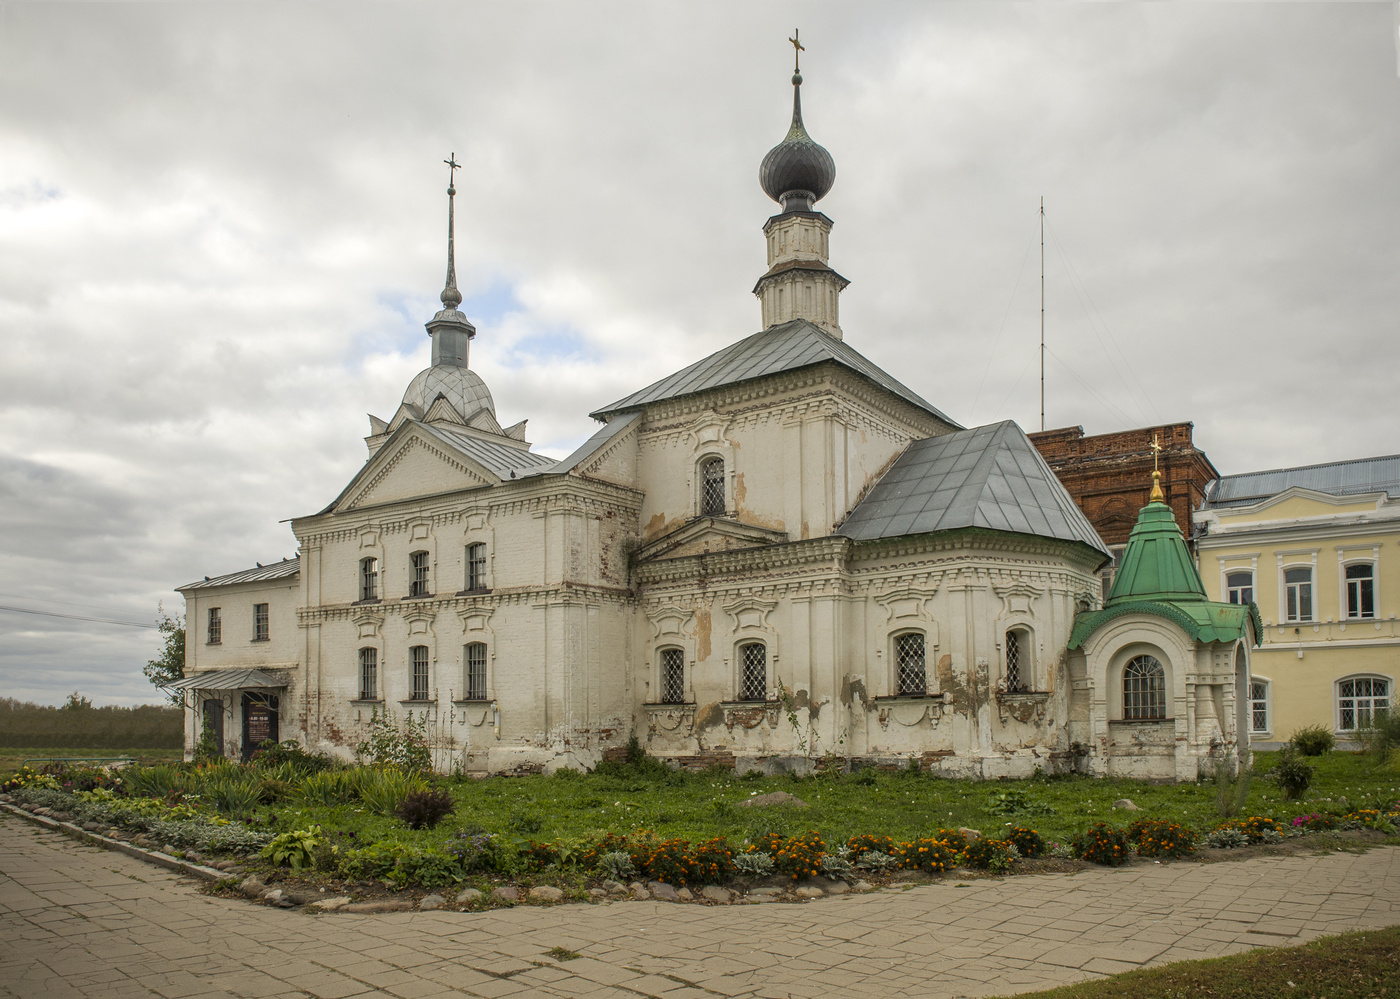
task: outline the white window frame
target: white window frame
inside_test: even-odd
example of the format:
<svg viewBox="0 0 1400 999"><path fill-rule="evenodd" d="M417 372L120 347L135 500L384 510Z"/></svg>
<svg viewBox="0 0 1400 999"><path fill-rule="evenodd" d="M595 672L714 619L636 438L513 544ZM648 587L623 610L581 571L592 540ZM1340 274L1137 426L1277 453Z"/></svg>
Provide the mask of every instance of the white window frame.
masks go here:
<svg viewBox="0 0 1400 999"><path fill-rule="evenodd" d="M221 645L222 624L221 607L211 607L207 609L206 625L207 645Z"/></svg>
<svg viewBox="0 0 1400 999"><path fill-rule="evenodd" d="M1318 617L1317 567L1319 549L1307 549L1276 552L1278 612L1277 620L1280 626L1287 624L1296 625L1317 623ZM1310 568L1312 573L1311 579L1312 617L1306 620L1289 620L1287 612L1287 585L1285 581L1287 569ZM1258 573L1255 577L1257 585Z"/></svg>
<svg viewBox="0 0 1400 999"><path fill-rule="evenodd" d="M270 604L265 602L253 604L253 642L265 642L270 640Z"/></svg>
<svg viewBox="0 0 1400 999"><path fill-rule="evenodd" d="M366 701L376 701L381 700L380 693L380 662L381 658L378 647L372 646L363 646L358 649L357 655L358 677L358 695L357 700ZM373 670L373 682L370 686L365 684L366 660L366 653L373 653L373 663L369 665Z"/></svg>
<svg viewBox="0 0 1400 999"><path fill-rule="evenodd" d="M1002 647L1002 676L1006 691L1021 693L1036 691L1036 680L1034 650L1034 633L1028 625L1017 623L1004 628ZM1012 688L1010 681L1010 647L1012 635L1016 643L1018 656L1017 667L1018 686Z"/></svg>
<svg viewBox="0 0 1400 999"><path fill-rule="evenodd" d="M379 580L379 559L373 555L362 557L359 561L359 601L364 602L378 600L380 591Z"/></svg>
<svg viewBox="0 0 1400 999"><path fill-rule="evenodd" d="M1225 570L1224 576L1225 584L1225 602L1240 605L1246 605L1255 599L1255 575L1252 570L1240 568L1234 568ZM1245 575L1249 577L1249 584L1243 587L1232 585L1230 581L1232 576ZM1249 592L1249 600L1235 600L1236 595L1241 591L1247 589Z"/></svg>
<svg viewBox="0 0 1400 999"><path fill-rule="evenodd" d="M409 687L407 701L418 703L431 702L433 698L431 681L432 669L432 651L427 645L420 644L409 647ZM423 664L424 696L418 697L416 684L418 665L415 654L419 649L423 650Z"/></svg>
<svg viewBox="0 0 1400 999"><path fill-rule="evenodd" d="M410 553L409 587L409 598L432 596L432 560L431 553L425 549L419 549ZM422 566L417 563L418 556L422 556ZM420 568L423 574L420 580L419 575Z"/></svg>
<svg viewBox="0 0 1400 999"><path fill-rule="evenodd" d="M1344 683L1360 680L1384 681L1387 687L1385 711L1389 712L1394 709L1395 691L1395 682L1393 677L1376 673L1358 673L1339 678L1334 681L1334 692L1335 732L1340 735L1354 735L1362 726L1355 724L1350 728L1342 728L1342 687ZM1373 694L1363 698L1369 702L1370 714L1374 717L1376 699ZM1358 721L1354 702L1358 699L1353 695L1352 699L1353 721Z"/></svg>
<svg viewBox="0 0 1400 999"><path fill-rule="evenodd" d="M686 650L678 645L671 644L660 648L656 651L657 673L656 703L669 704L687 704L687 689L686 682L688 671ZM668 658L679 659L680 678L678 697L668 697L667 681Z"/></svg>
<svg viewBox="0 0 1400 999"><path fill-rule="evenodd" d="M465 545L464 550L465 573L464 588L467 592L478 592L488 589L488 552L486 543L481 541L474 541ZM480 550L480 562L473 561L473 550Z"/></svg>
<svg viewBox="0 0 1400 999"><path fill-rule="evenodd" d="M891 690L895 696L927 696L929 692L929 675L928 664L929 642L927 633L921 628L905 628L890 635L890 661L893 667ZM901 679L900 647L902 640L915 635L921 640L921 666L923 677L922 685L914 689L905 689Z"/></svg>
<svg viewBox="0 0 1400 999"><path fill-rule="evenodd" d="M1347 549L1338 548L1339 620L1349 622L1376 621L1379 617L1379 546L1367 546L1365 555L1346 556ZM1350 614L1351 581L1347 577L1347 570L1357 565L1365 565L1371 567L1371 596L1372 612L1369 616L1361 615L1354 616ZM1358 593L1358 609L1360 604Z"/></svg>
<svg viewBox="0 0 1400 999"><path fill-rule="evenodd" d="M1157 722L1169 720L1168 708L1170 697L1169 683L1170 679L1165 664L1155 655L1146 651L1130 657L1123 665L1119 675L1121 698L1121 712L1123 720L1141 722ZM1151 660L1155 665L1156 672L1160 675L1161 697L1161 714L1129 716L1130 710L1139 710L1136 706L1130 709L1128 685L1129 680L1128 669L1141 660Z"/></svg>
<svg viewBox="0 0 1400 999"><path fill-rule="evenodd" d="M760 638L745 638L736 643L736 680L736 701L752 703L763 703L767 701L772 687L773 656L769 643ZM751 646L758 646L764 650L764 673L761 693L762 697L755 698L743 696L750 690L747 681L747 649Z"/></svg>
<svg viewBox="0 0 1400 999"><path fill-rule="evenodd" d="M467 701L487 701L492 699L490 695L490 664L491 658L490 649L486 641L475 640L464 643L462 652L463 684L462 700ZM471 677L472 669L471 650L476 647L481 647L481 689L478 696L473 696Z"/></svg>
<svg viewBox="0 0 1400 999"><path fill-rule="evenodd" d="M1251 675L1249 679L1250 687L1248 699L1250 724L1249 735L1263 735L1272 733L1273 714L1272 709L1272 681L1265 677L1257 675ZM1264 690L1262 701L1266 724L1262 729L1256 728L1254 724L1254 715L1255 707L1261 700L1254 697L1253 684L1262 685Z"/></svg>
<svg viewBox="0 0 1400 999"><path fill-rule="evenodd" d="M1316 570L1315 565L1303 565L1295 564L1284 566L1281 576L1282 596L1282 621L1286 624L1311 624L1317 622L1317 603ZM1307 571L1308 577L1307 581L1288 582L1288 574ZM1302 587L1307 587L1307 616L1303 615ZM1290 603L1297 612L1296 616L1290 613Z"/></svg>
<svg viewBox="0 0 1400 999"><path fill-rule="evenodd" d="M724 455L709 450L696 458L696 510L699 517L724 517L728 513L730 496L730 485L728 480L729 464ZM706 470L713 462L717 462L720 469L719 481L722 490L721 509L716 513L709 510L706 501Z"/></svg>

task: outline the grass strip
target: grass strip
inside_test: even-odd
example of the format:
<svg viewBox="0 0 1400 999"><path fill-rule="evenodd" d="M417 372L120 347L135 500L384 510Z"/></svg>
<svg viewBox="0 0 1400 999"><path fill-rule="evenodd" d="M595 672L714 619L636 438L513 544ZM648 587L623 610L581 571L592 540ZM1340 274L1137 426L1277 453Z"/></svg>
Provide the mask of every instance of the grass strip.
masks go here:
<svg viewBox="0 0 1400 999"><path fill-rule="evenodd" d="M1320 938L1304 945L1288 948L1267 948L1220 958L1179 962L1158 967L1131 971L1095 980L1022 995L1017 999L1281 999L1400 999L1400 925L1380 930L1362 931Z"/></svg>

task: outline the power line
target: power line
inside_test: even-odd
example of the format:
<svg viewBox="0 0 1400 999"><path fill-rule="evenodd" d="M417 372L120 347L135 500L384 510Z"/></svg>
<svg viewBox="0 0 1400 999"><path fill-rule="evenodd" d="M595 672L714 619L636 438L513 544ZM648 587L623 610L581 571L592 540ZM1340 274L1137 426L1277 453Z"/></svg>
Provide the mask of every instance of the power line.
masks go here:
<svg viewBox="0 0 1400 999"><path fill-rule="evenodd" d="M158 630L158 626L154 624L144 624L52 612L48 612L4 605L0 605L0 611L79 621L153 630Z"/></svg>
<svg viewBox="0 0 1400 999"><path fill-rule="evenodd" d="M1000 327L992 345L990 353L970 411L970 418L975 422L978 403L986 382L987 376L991 366L996 356L996 349L1003 334L1008 320L1030 251L1034 244L1035 234L1034 229L1027 242L1026 247Z"/></svg>

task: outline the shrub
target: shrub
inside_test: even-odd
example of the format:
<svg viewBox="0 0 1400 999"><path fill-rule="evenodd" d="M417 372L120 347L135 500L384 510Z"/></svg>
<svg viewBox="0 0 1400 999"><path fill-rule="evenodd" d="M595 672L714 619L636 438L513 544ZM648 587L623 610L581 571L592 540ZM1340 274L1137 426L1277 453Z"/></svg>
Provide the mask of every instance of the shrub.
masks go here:
<svg viewBox="0 0 1400 999"><path fill-rule="evenodd" d="M943 840L930 837L924 837L898 844L893 855L901 868L913 870L923 870L930 873L942 873L956 866L959 852Z"/></svg>
<svg viewBox="0 0 1400 999"><path fill-rule="evenodd" d="M732 864L737 875L753 878L766 876L772 873L774 869L774 862L772 857L768 852L750 851L733 856Z"/></svg>
<svg viewBox="0 0 1400 999"><path fill-rule="evenodd" d="M900 862L899 858L891 854L876 850L868 850L862 854L860 859L856 866L864 868L880 873L899 866ZM892 845L891 850L896 849Z"/></svg>
<svg viewBox="0 0 1400 999"><path fill-rule="evenodd" d="M1074 857L1105 866L1119 866L1127 860L1129 855L1129 844L1127 834L1123 829L1115 827L1103 822L1096 822L1091 824L1085 832L1076 836L1071 843L1071 850Z"/></svg>
<svg viewBox="0 0 1400 999"><path fill-rule="evenodd" d="M854 874L854 867L850 859L850 851L843 849L841 854L827 854L822 857L820 868L823 876L834 879L846 878Z"/></svg>
<svg viewBox="0 0 1400 999"><path fill-rule="evenodd" d="M1039 857L1045 854L1046 848L1044 840L1036 830L1025 827L1015 826L1008 830L1005 839L1014 845L1022 857L1033 858Z"/></svg>
<svg viewBox="0 0 1400 999"><path fill-rule="evenodd" d="M701 883L717 883L731 876L734 872L734 853L726 838L718 837L696 844L693 855L699 878Z"/></svg>
<svg viewBox="0 0 1400 999"><path fill-rule="evenodd" d="M1298 757L1292 745L1288 744L1281 749L1277 763L1266 775L1283 791L1285 798L1297 801L1311 785L1315 768L1301 761Z"/></svg>
<svg viewBox="0 0 1400 999"><path fill-rule="evenodd" d="M610 854L621 852L630 855L629 848L630 842L627 836L609 832L585 848L580 857L580 865L587 869L601 866L602 858Z"/></svg>
<svg viewBox="0 0 1400 999"><path fill-rule="evenodd" d="M1194 854L1197 836L1194 831L1175 822L1158 819L1139 819L1128 825L1127 836L1141 857L1163 857L1179 858Z"/></svg>
<svg viewBox="0 0 1400 999"><path fill-rule="evenodd" d="M376 710L369 721L367 738L356 747L356 755L377 767L390 767L412 772L431 769L431 756L427 745L426 724L423 720L415 720L411 711L402 726L396 725L390 715Z"/></svg>
<svg viewBox="0 0 1400 999"><path fill-rule="evenodd" d="M222 777L206 782L203 796L220 811L232 815L245 815L253 812L262 800L262 791L261 782L251 779L236 777Z"/></svg>
<svg viewBox="0 0 1400 999"><path fill-rule="evenodd" d="M1245 819L1230 820L1222 824L1218 829L1232 829L1246 836L1250 843L1276 842L1282 839L1282 829L1276 821L1270 817L1252 816Z"/></svg>
<svg viewBox="0 0 1400 999"><path fill-rule="evenodd" d="M307 776L334 768L335 763L327 753L308 753L295 739L278 742L267 741L261 744L251 758L251 762L264 770L285 767L284 772L278 776L283 779Z"/></svg>
<svg viewBox="0 0 1400 999"><path fill-rule="evenodd" d="M1388 814L1378 809L1357 809L1341 817L1341 823L1344 828L1352 829L1361 827L1370 828L1385 832L1394 832L1396 825L1394 813Z"/></svg>
<svg viewBox="0 0 1400 999"><path fill-rule="evenodd" d="M930 838L942 841L958 854L966 849L968 842L966 835L957 829L940 828L935 831Z"/></svg>
<svg viewBox="0 0 1400 999"><path fill-rule="evenodd" d="M1372 758L1374 766L1379 767L1388 763L1393 753L1400 748L1400 712L1377 711L1368 723L1357 730L1357 737L1365 753Z"/></svg>
<svg viewBox="0 0 1400 999"><path fill-rule="evenodd" d="M1244 847L1250 844L1250 837L1236 828L1226 827L1221 827L1207 834L1205 841L1208 846L1227 849Z"/></svg>
<svg viewBox="0 0 1400 999"><path fill-rule="evenodd" d="M787 838L781 834L774 832L768 832L758 836L747 848L747 852L761 852L774 857L787 844Z"/></svg>
<svg viewBox="0 0 1400 999"><path fill-rule="evenodd" d="M894 842L889 836L860 835L851 838L847 844L853 862L858 862L865 853L871 851L877 851L887 855L891 854L894 849Z"/></svg>
<svg viewBox="0 0 1400 999"><path fill-rule="evenodd" d="M499 870L504 866L501 850L496 837L479 829L459 830L444 843L444 852L455 860L463 872Z"/></svg>
<svg viewBox="0 0 1400 999"><path fill-rule="evenodd" d="M311 866L317 848L323 837L319 826L285 832L274 836L261 853L262 857L279 866L289 866L296 871Z"/></svg>
<svg viewBox="0 0 1400 999"><path fill-rule="evenodd" d="M1289 742L1303 756L1320 756L1334 749L1336 744L1336 739L1330 727L1318 724L1298 729L1291 736Z"/></svg>
<svg viewBox="0 0 1400 999"><path fill-rule="evenodd" d="M983 837L969 843L964 853L964 862L972 867L999 873L1008 871L1019 855L1015 847L1007 841Z"/></svg>
<svg viewBox="0 0 1400 999"><path fill-rule="evenodd" d="M1247 799L1253 774L1249 768L1245 767L1233 772L1229 763L1224 760L1216 760L1209 777L1214 786L1217 813L1222 818L1231 818L1236 815L1243 809Z"/></svg>
<svg viewBox="0 0 1400 999"><path fill-rule="evenodd" d="M679 887L691 883L699 883L701 876L699 868L689 843L680 839L663 840L651 848L647 856L646 871L654 880Z"/></svg>
<svg viewBox="0 0 1400 999"><path fill-rule="evenodd" d="M1324 813L1313 813L1294 817L1289 825L1296 832L1311 832L1331 830L1336 827L1337 821L1334 816Z"/></svg>
<svg viewBox="0 0 1400 999"><path fill-rule="evenodd" d="M636 873L630 854L624 851L614 851L600 855L597 861L597 869L606 877L612 880L623 882L635 877Z"/></svg>
<svg viewBox="0 0 1400 999"><path fill-rule="evenodd" d="M356 771L325 770L308 776L301 784L298 790L299 797L306 804L316 806L334 806L348 803L358 798L358 787L353 775Z"/></svg>
<svg viewBox="0 0 1400 999"><path fill-rule="evenodd" d="M455 803L448 791L429 789L409 793L400 803L394 813L412 829L422 829L434 827L445 817L455 812Z"/></svg>
<svg viewBox="0 0 1400 999"><path fill-rule="evenodd" d="M778 850L771 852L775 867L779 872L789 875L795 880L820 874L822 857L826 854L825 844L819 833L814 830L788 839Z"/></svg>
<svg viewBox="0 0 1400 999"><path fill-rule="evenodd" d="M427 790L426 782L420 777L392 769L367 769L359 772L359 795L366 807L374 813L387 815L394 814L400 803L412 793Z"/></svg>

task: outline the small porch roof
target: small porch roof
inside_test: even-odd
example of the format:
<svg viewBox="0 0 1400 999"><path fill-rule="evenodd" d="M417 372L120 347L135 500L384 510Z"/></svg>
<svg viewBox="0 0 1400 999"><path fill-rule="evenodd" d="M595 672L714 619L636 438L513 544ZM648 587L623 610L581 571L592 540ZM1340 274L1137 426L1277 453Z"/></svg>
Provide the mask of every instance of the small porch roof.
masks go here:
<svg viewBox="0 0 1400 999"><path fill-rule="evenodd" d="M247 689L281 689L289 686L284 680L255 668L235 668L203 671L160 686L166 689L189 690L228 691Z"/></svg>

